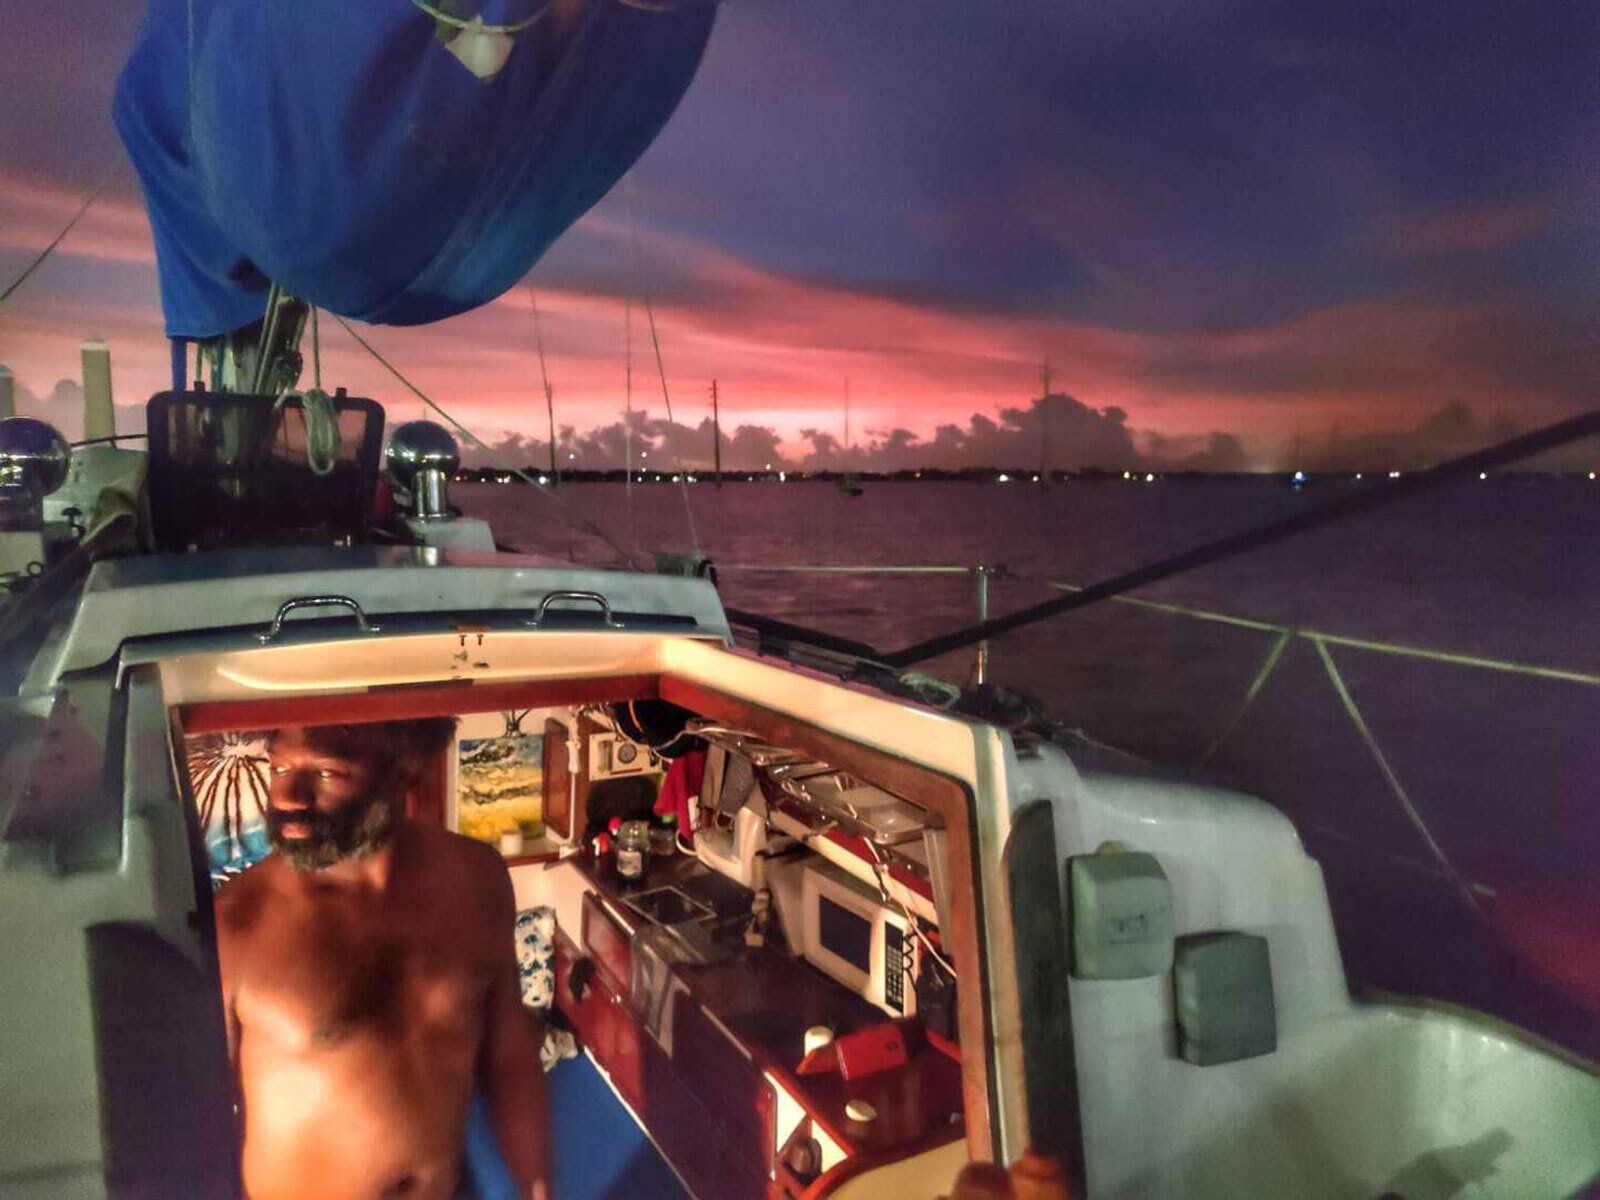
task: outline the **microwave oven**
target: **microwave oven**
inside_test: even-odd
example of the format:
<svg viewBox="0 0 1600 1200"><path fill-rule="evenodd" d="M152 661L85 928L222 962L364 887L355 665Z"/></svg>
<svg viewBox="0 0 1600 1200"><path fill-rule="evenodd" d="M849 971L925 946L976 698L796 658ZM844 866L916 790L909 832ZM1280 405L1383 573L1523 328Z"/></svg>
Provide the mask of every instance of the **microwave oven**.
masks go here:
<svg viewBox="0 0 1600 1200"><path fill-rule="evenodd" d="M916 960L916 937L907 914L888 904L877 892L829 862L814 859L804 865L801 892L801 956L814 966L896 1018L914 1015L917 1002L913 983Z"/></svg>

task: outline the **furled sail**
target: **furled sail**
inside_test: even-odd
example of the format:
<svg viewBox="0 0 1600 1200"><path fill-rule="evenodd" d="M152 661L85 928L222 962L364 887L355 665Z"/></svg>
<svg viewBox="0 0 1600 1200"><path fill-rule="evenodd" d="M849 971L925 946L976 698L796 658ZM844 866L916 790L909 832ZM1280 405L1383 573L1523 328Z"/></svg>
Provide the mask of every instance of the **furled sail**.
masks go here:
<svg viewBox="0 0 1600 1200"><path fill-rule="evenodd" d="M335 312L369 322L405 325L436 321L486 303L516 283L560 234L598 200L648 147L682 98L703 54L715 14L712 0L460 0L437 4L419 0L150 0L144 28L116 89L115 119L143 185L154 233L167 333L191 338L218 336L261 318L270 282Z"/></svg>

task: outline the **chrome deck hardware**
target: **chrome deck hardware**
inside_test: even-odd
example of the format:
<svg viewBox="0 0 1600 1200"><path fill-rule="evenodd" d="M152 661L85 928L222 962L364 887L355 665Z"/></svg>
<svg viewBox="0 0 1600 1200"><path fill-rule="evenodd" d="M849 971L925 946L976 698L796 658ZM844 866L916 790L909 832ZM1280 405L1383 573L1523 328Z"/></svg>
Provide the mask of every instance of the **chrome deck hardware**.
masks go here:
<svg viewBox="0 0 1600 1200"><path fill-rule="evenodd" d="M369 620L361 606L355 599L343 595L331 594L295 598L285 601L278 609L268 631L257 636L264 645L277 639L288 615L296 609L326 606L348 607L353 613L358 627L364 634L377 634L381 628Z"/></svg>
<svg viewBox="0 0 1600 1200"><path fill-rule="evenodd" d="M598 592L573 590L559 590L550 592L540 601L535 617L526 623L537 629L543 627L548 610L553 603L559 601L587 602L597 605L601 611L605 626L612 628L622 628L622 623L613 616L609 603L605 597Z"/></svg>

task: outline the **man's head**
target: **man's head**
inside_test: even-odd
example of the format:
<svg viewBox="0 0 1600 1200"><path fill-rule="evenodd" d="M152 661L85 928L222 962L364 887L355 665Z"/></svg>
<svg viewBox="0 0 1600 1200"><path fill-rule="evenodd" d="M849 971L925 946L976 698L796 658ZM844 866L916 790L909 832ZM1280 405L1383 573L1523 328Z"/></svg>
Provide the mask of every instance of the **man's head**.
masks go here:
<svg viewBox="0 0 1600 1200"><path fill-rule="evenodd" d="M291 867L305 871L321 869L349 859L366 857L385 846L403 817L406 793L417 783L425 766L449 744L455 721L445 718L312 727L288 726L275 731L269 741L270 778L267 828L272 845Z"/></svg>

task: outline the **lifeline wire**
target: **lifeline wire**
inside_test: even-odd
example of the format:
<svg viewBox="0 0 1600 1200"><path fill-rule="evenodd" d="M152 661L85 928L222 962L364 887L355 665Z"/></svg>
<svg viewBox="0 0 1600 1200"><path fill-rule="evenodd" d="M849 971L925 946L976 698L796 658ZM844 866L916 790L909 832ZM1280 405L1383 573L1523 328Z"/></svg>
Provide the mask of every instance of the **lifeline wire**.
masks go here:
<svg viewBox="0 0 1600 1200"><path fill-rule="evenodd" d="M1555 667L1361 638L1309 629L1296 629L1261 620L1125 595L1108 597L1114 602L1185 617L1263 632L1301 637L1335 646L1472 668L1600 687L1600 674L1567 668ZM1046 585L1066 593L1085 590L1076 585L1046 580ZM1012 575L1013 580L1026 581L1028 577ZM737 569L719 565L718 570Z"/></svg>
<svg viewBox="0 0 1600 1200"><path fill-rule="evenodd" d="M1197 546L1088 586L1075 595L1058 597L908 646L882 656L886 666L902 667L1098 602L1248 551L1255 550L1399 500L1451 480L1465 478L1600 432L1600 410L1594 410L1448 461L1366 492L1361 492Z"/></svg>
<svg viewBox="0 0 1600 1200"><path fill-rule="evenodd" d="M339 314L333 313L335 319L355 341L369 353L405 387L473 444L486 453L493 455L496 451L413 383L364 338ZM578 528L602 540L633 569L642 570L637 560L601 527L591 520L574 511L560 495L523 470L511 465L502 465L498 469L506 470L537 489L563 509L568 517Z"/></svg>
<svg viewBox="0 0 1600 1200"><path fill-rule="evenodd" d="M1117 595L1106 598L1115 603L1285 637L1322 641L1328 645L1445 664L1600 687L1600 673L1342 635L1321 630L1297 628L1263 620L1129 595ZM755 572L837 574L972 574L974 567L955 565L855 565L718 563L717 572ZM1006 578L1013 582L1036 583L1067 593L1082 592L1083 586L1008 571ZM1276 666L1277 656L1270 652L1262 671L1267 674ZM1265 674L1257 678L1264 684Z"/></svg>

